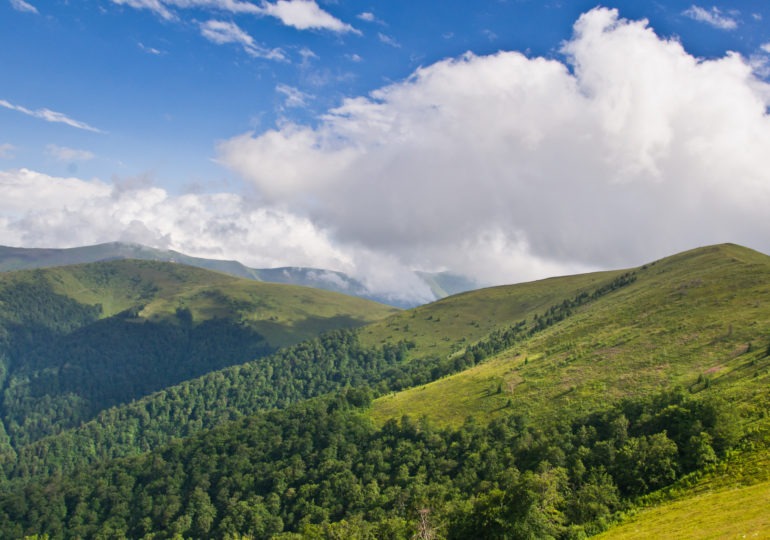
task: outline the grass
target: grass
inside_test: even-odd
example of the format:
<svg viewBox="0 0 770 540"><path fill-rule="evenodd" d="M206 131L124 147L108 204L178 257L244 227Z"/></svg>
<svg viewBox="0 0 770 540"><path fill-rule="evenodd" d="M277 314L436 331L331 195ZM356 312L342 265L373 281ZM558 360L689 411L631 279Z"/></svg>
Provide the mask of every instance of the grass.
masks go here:
<svg viewBox="0 0 770 540"><path fill-rule="evenodd" d="M306 287L260 282L180 264L130 259L4 273L0 274L0 285L27 280L42 280L50 285L56 293L70 297L83 304L102 304L105 318L130 308L140 308L140 317L152 320L175 320L176 308L187 308L192 312L194 322L200 322L214 318L226 318L252 327L266 338L270 345L279 347L297 343L329 330L361 326L395 313L397 309L364 299Z"/></svg>
<svg viewBox="0 0 770 540"><path fill-rule="evenodd" d="M647 496L640 501L640 508L628 518L597 537L602 540L656 538L765 538L770 537L770 451L770 422L764 420L750 430L752 434L742 450L733 452L724 460L700 472L689 475L668 488Z"/></svg>
<svg viewBox="0 0 770 540"><path fill-rule="evenodd" d="M472 369L417 388L380 398L374 402L370 415L377 424L406 413L416 417L425 416L439 424L460 425L468 415L484 422L515 409L542 418L578 414L602 408L621 398L679 385L696 392L707 390L722 393L746 409L765 392L770 379L770 359L765 353L770 337L770 257L735 245L720 245L687 252L637 269L637 281L581 308L576 314ZM498 298L505 295L508 304L515 306L533 305L533 283L496 290ZM559 290L546 298L546 306L571 296L567 277L551 281ZM448 299L482 309L487 290ZM613 275L590 274L571 281L571 285L606 282ZM407 311L373 325L381 329L412 316ZM427 347L424 339L417 344L423 355ZM437 310L446 300L424 307ZM488 320L486 313L477 311L476 318Z"/></svg>
<svg viewBox="0 0 770 540"><path fill-rule="evenodd" d="M366 327L361 333L361 340L366 345L379 345L403 340L412 342L417 346L413 353L414 357L447 356L484 337L494 330L508 327L513 323L533 316L565 298L570 298L583 291L591 291L601 284L610 281L623 271L612 271L572 276L552 278L516 285L492 287L455 295L429 304L401 312Z"/></svg>
<svg viewBox="0 0 770 540"><path fill-rule="evenodd" d="M630 521L594 538L605 540L624 540L658 538L694 539L761 538L770 538L770 482L764 482L753 486L724 488L716 491L699 494L687 499L673 502L644 511Z"/></svg>

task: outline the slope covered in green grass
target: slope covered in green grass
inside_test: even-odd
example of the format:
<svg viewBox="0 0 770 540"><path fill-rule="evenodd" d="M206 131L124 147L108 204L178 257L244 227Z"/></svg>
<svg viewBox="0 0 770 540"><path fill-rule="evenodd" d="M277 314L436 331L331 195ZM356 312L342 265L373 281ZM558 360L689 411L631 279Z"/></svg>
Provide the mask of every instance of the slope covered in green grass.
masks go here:
<svg viewBox="0 0 770 540"><path fill-rule="evenodd" d="M770 426L766 420L761 420L749 428L749 436L741 449L731 452L727 458L685 477L669 487L642 498L628 517L597 537L603 540L669 537L696 539L719 538L764 538L770 536Z"/></svg>
<svg viewBox="0 0 770 540"><path fill-rule="evenodd" d="M770 360L764 352L770 337L770 257L738 246L722 245L694 250L634 270L637 280L577 309L572 315L470 370L375 401L371 415L378 424L406 413L451 425L460 425L469 414L485 421L512 410L550 417L596 409L623 398L678 385L697 393L708 385L723 391L726 396L745 403L767 389ZM410 317L407 311L373 326L386 327L392 319ZM440 309L442 302L420 309Z"/></svg>

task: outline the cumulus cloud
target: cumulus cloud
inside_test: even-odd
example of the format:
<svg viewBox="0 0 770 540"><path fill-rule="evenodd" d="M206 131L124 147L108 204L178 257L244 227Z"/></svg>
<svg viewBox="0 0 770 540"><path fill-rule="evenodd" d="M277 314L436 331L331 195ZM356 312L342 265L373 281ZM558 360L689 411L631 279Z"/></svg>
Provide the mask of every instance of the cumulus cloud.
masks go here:
<svg viewBox="0 0 770 540"><path fill-rule="evenodd" d="M33 110L17 105L12 104L5 100L0 99L0 106L23 113L29 116L42 119L54 123L63 123L72 127L99 133L103 133L102 131L83 122L73 119L62 113L52 111L46 108Z"/></svg>
<svg viewBox="0 0 770 540"><path fill-rule="evenodd" d="M290 124L259 134L246 133L221 143L218 159L253 184L268 203L290 209L328 233L336 245L380 255L393 266L432 270L446 268L494 282L509 282L597 268L629 266L700 245L731 240L770 252L770 232L766 215L770 200L770 122L766 111L770 101L770 86L757 77L748 61L733 52L714 60L700 60L687 53L679 41L659 38L646 22L620 19L616 10L595 9L579 17L572 37L563 47L564 62L506 51L483 57L468 54L419 69L407 80L381 88L367 97L350 98L310 126Z"/></svg>
<svg viewBox="0 0 770 540"><path fill-rule="evenodd" d="M694 5L681 13L694 20L708 24L716 28L724 30L732 30L737 28L738 24L735 19L722 13L717 7L712 7L710 10Z"/></svg>
<svg viewBox="0 0 770 540"><path fill-rule="evenodd" d="M91 152L84 150L75 149L59 146L55 144L50 144L46 146L46 153L60 161L87 161L92 159L96 156Z"/></svg>
<svg viewBox="0 0 770 540"><path fill-rule="evenodd" d="M29 247L70 247L119 240L175 250L201 257L235 259L254 267L315 266L361 276L361 280L373 294L386 294L397 300L429 300L433 298L428 287L406 268L393 263L388 256L365 249L354 249L336 244L327 231L310 220L278 207L257 206L241 195L230 193L172 195L141 177L106 182L96 179L60 178L25 169L0 171L0 236L4 244Z"/></svg>
<svg viewBox="0 0 770 540"><path fill-rule="evenodd" d="M39 13L35 6L29 3L24 0L10 0L11 6L16 10L21 12L25 12L37 14Z"/></svg>
<svg viewBox="0 0 770 540"><path fill-rule="evenodd" d="M210 20L200 23L201 35L210 41L217 44L237 44L242 46L245 52L254 57L260 57L275 60L286 61L286 56L280 48L268 49L257 44L253 38L234 23L227 21Z"/></svg>

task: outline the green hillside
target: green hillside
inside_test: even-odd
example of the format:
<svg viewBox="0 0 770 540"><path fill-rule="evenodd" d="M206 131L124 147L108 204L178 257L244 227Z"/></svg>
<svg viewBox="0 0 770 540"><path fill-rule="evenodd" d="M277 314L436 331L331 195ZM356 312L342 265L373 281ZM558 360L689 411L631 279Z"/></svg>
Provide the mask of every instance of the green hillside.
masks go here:
<svg viewBox="0 0 770 540"><path fill-rule="evenodd" d="M768 475L767 442L759 429L770 414L770 257L738 246L720 245L687 252L634 269L568 277L466 293L389 317L357 330L331 333L252 362L213 373L102 413L93 422L22 447L2 460L5 494L0 499L0 531L9 537L46 533L58 538L94 536L236 538L241 534L256 538L410 538L431 530L437 538L475 538L481 530L487 538L581 538L613 527L606 533L658 535L690 513L712 508L708 521L689 520L679 531L766 532L761 511ZM147 318L167 322L179 316L171 303L160 302L143 312ZM209 310L192 295L185 303L193 314Z"/></svg>
<svg viewBox="0 0 770 540"><path fill-rule="evenodd" d="M15 448L86 421L105 408L133 400L176 383L269 354L280 347L297 343L329 330L359 326L392 313L395 309L361 299L309 288L257 282L178 264L130 260L114 261L0 274L0 354L2 358L2 420L8 443Z"/></svg>
<svg viewBox="0 0 770 540"><path fill-rule="evenodd" d="M552 278L522 284L493 287L462 293L402 312L366 327L361 334L362 342L367 345L407 341L416 345L412 357L443 357L457 351L497 330L506 328L510 325L544 311L553 305L582 292L591 290L621 275L624 271L611 271L573 276Z"/></svg>
<svg viewBox="0 0 770 540"><path fill-rule="evenodd" d="M111 242L96 245L67 248L27 248L0 246L0 272L51 267L125 259L134 259L177 263L226 273L234 276L260 281L312 287L367 299L401 308L413 307L419 300L404 298L396 298L391 295L373 293L360 281L341 272L307 267L250 268L237 261L194 257L172 250L158 249L133 243ZM465 277L445 272L415 272L416 276L430 288L436 299L460 292L479 288L477 283Z"/></svg>
<svg viewBox="0 0 770 540"><path fill-rule="evenodd" d="M513 410L551 417L591 410L628 396L641 395L662 387L680 385L696 393L709 385L742 402L768 388L770 360L764 354L770 335L770 257L738 246L723 245L690 251L637 269L634 282L581 307L565 319L472 369L423 386L377 399L370 414L379 423L405 413L452 425L460 425L469 414L485 421ZM386 329L394 319L404 320L419 310L433 309L433 320L459 320L448 307L452 301L476 299L483 291L455 297L387 319L372 326ZM424 342L425 317L416 318L422 323L415 339ZM601 275L590 274L578 277L584 282L595 283ZM511 293L518 287L528 292L543 282L510 287ZM542 316L544 307L557 299L551 296L536 307ZM567 284L576 278L558 278L554 283ZM532 312L521 308L522 319Z"/></svg>
<svg viewBox="0 0 770 540"><path fill-rule="evenodd" d="M618 524L597 537L603 540L669 537L694 539L717 538L764 538L770 536L770 515L767 511L770 500L770 426L766 420L761 420L749 429L750 434L743 448L730 453L729 457L683 478L672 485L642 499L632 513Z"/></svg>

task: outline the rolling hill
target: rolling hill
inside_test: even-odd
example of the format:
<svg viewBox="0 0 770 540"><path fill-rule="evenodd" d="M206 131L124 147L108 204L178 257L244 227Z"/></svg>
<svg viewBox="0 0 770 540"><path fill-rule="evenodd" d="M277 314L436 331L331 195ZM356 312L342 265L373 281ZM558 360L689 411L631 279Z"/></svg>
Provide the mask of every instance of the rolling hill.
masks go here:
<svg viewBox="0 0 770 540"><path fill-rule="evenodd" d="M328 330L359 326L394 312L393 308L362 299L305 287L257 282L179 264L125 259L105 262L0 274L0 352L3 362L1 420L13 448L84 422L106 407L128 402L176 383L269 354L279 348L303 341Z"/></svg>
<svg viewBox="0 0 770 540"><path fill-rule="evenodd" d="M361 328L328 334L250 363L206 375L109 411L80 427L22 447L2 461L6 494L0 497L0 530L9 535L49 533L56 537L111 535L269 538L410 538L427 530L446 538L500 537L515 538L579 538L607 530L607 538L663 535L676 521L709 508L709 521L691 521L680 531L698 538L699 530L768 534L762 511L768 478L766 420L770 413L770 256L730 244L697 249L632 269L558 278L466 293L393 315ZM164 320L179 318L172 304L159 303L144 315ZM164 432L188 438L171 441Z"/></svg>
<svg viewBox="0 0 770 540"><path fill-rule="evenodd" d="M177 251L152 248L135 243L111 242L97 245L61 249L49 248L27 248L0 246L0 272L124 259L135 259L177 263L217 271L252 280L311 287L360 297L401 308L413 307L417 301L373 293L361 282L341 272L314 268L286 267L259 269L248 267L237 261L200 258L186 255ZM416 276L428 286L436 299L461 292L478 288L479 284L468 278L446 272L417 272Z"/></svg>
<svg viewBox="0 0 770 540"><path fill-rule="evenodd" d="M735 245L719 245L687 252L634 269L636 281L575 310L571 316L470 370L375 401L371 416L379 423L407 412L415 416L426 415L435 421L458 425L470 414L488 421L510 408L555 416L593 409L614 400L668 386L678 385L700 391L705 385L744 397L762 392L768 382L764 352L770 336L770 257ZM399 314L365 328L362 335L378 337L388 330L395 336L423 344L423 350L451 351L453 344L463 341L458 330L471 312L483 323L479 309L461 309L460 302L489 306L488 312L500 312L503 306L514 304L521 310L505 316L510 322L531 317L534 310L543 316L548 303L558 304L558 296L537 296L551 284L566 297L572 297L584 285L615 274L587 274L464 294ZM528 299L507 303L492 296L505 292L513 298ZM430 310L431 315L413 318L408 332L403 330L412 313L425 314ZM501 318L486 317L488 329L500 325ZM428 336L451 335L450 341L431 340Z"/></svg>

